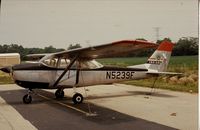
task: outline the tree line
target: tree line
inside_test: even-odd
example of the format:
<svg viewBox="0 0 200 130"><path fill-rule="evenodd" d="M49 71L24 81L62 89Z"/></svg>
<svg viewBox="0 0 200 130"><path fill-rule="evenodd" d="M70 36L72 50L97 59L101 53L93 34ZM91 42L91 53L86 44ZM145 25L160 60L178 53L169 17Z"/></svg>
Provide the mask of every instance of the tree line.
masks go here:
<svg viewBox="0 0 200 130"><path fill-rule="evenodd" d="M51 53L63 51L66 49L57 49L52 46L50 46L43 48L25 48L21 45L15 44L10 44L12 45L3 44L5 45L0 45L0 53L19 53L21 57L22 60L26 60L27 59L26 55L31 54L38 54L47 53Z"/></svg>
<svg viewBox="0 0 200 130"><path fill-rule="evenodd" d="M21 59L24 60L26 60L26 55L31 54L51 53L62 51L66 50L65 49L61 48L58 48L58 49L52 46L50 46L43 48L26 48L21 45L16 44L12 44L8 45L6 44L2 44L4 45L0 45L0 53L18 53L21 55ZM192 37L182 37L184 38L180 38L176 44L175 42L175 44L172 55L175 56L192 55L198 55L198 38ZM129 57L136 56L150 56L154 51L154 49L144 49L146 50L141 50L125 55ZM81 48L81 45L79 44L69 44L68 48L66 49L68 50L70 49ZM165 38L161 40L156 41L158 42L156 43L159 44L164 40L172 41L171 40L170 38ZM137 40L146 40L142 38L138 38Z"/></svg>
<svg viewBox="0 0 200 130"><path fill-rule="evenodd" d="M172 56L179 56L194 55L198 55L198 47L199 45L198 38L194 37L184 37L180 38L176 43L173 44L175 44L172 52ZM133 54L128 54L128 56L139 56L137 57L145 56L149 56L156 50L154 49L146 49L144 50L140 50L136 52L131 53ZM166 40L171 42L171 39L169 38L165 38L161 40L159 40L155 43L159 44L163 41ZM147 41L146 40L142 38L138 38L137 40L143 40Z"/></svg>

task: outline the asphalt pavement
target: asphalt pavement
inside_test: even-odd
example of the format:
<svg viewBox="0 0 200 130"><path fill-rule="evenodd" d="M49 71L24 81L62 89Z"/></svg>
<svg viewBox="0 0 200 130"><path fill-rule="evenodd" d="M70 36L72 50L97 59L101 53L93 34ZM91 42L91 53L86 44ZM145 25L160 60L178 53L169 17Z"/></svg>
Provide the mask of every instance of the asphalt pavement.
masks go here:
<svg viewBox="0 0 200 130"><path fill-rule="evenodd" d="M85 96L84 104L74 105L71 100L71 97L73 93L73 89L65 89L65 98L61 100L57 100L54 95L55 90L36 90L37 95L33 95L33 99L32 104L23 104L22 97L26 94L26 90L13 84L9 85L0 85L0 129L13 130L31 130L35 129L46 130L62 129L75 130L80 129L84 130L88 129L103 130L101 129L108 130L113 129L118 130L125 129L130 130L134 129L147 130L160 130L189 129L197 130L198 109L198 105L197 101L198 95L196 94L182 93L156 89L156 91L151 95L147 94L152 90L146 88L129 86L129 85L116 84L112 85L100 85L91 87L76 89Z"/></svg>

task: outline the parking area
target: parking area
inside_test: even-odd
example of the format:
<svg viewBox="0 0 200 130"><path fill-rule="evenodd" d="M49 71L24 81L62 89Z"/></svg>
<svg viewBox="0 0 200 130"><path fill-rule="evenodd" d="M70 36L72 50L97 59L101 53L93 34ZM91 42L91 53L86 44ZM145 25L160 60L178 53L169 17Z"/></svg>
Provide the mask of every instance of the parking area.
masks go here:
<svg viewBox="0 0 200 130"><path fill-rule="evenodd" d="M2 128L9 129L67 129L101 129L125 129L123 128L132 129L159 129L186 129L184 130L193 129L193 130L198 129L198 94L183 93L157 89L150 95L151 89L120 84L106 85L101 85L77 89L78 92L82 93L85 98L84 103L79 105L74 105L71 100L73 89L65 89L65 98L61 100L55 99L54 94L55 90L36 90L37 95L33 95L33 100L32 104L22 104L22 97L27 91L13 84L9 85L0 85L0 98L1 96L0 105L0 123Z"/></svg>

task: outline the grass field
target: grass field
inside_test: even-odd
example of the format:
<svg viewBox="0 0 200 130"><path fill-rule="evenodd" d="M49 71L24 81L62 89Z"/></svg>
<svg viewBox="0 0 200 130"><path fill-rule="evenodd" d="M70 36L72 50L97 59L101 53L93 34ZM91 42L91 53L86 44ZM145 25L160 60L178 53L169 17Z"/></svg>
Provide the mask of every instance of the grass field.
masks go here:
<svg viewBox="0 0 200 130"><path fill-rule="evenodd" d="M183 73L183 76L189 76L190 74L194 74L198 75L198 56L173 56L175 57L171 57L170 62L168 67L168 71L179 72ZM156 85L156 88L170 89L171 90L189 92L198 92L198 82L182 84L177 84L166 82L167 81L163 80L163 77L160 77L156 82L155 87ZM146 63L147 59L146 57L133 57L131 58L112 58L102 59L98 59L98 61L104 65L108 65L123 66L123 67L133 65ZM154 78L149 78L151 79L136 80L123 82L123 83L133 85L135 85L147 87L151 87L154 81ZM13 81L8 74L4 74L3 72L0 72L0 84L4 84L13 83Z"/></svg>
<svg viewBox="0 0 200 130"><path fill-rule="evenodd" d="M168 67L168 71L176 72L180 72L184 74L181 76L188 76L192 74L194 74L198 75L198 56L172 56ZM159 77L155 85L156 88L168 89L177 91L192 92L198 92L198 82L182 84L178 84L170 83L165 80L167 78L165 77ZM98 61L105 65L125 66L128 66L146 63L147 59L146 57L133 57L131 58L115 58L99 59ZM155 78L149 78L151 79L147 79L128 81L122 83L133 85L135 85L147 87L152 87Z"/></svg>
<svg viewBox="0 0 200 130"><path fill-rule="evenodd" d="M168 67L168 71L180 72L189 73L197 73L198 67L198 56L172 56L170 60L170 62ZM140 64L144 64L147 60L147 57L131 57L127 58L112 58L100 59L96 60L98 61L104 65L108 65L123 66L123 67L128 66Z"/></svg>
<svg viewBox="0 0 200 130"><path fill-rule="evenodd" d="M0 71L0 84L9 84L14 83L9 74L6 74Z"/></svg>

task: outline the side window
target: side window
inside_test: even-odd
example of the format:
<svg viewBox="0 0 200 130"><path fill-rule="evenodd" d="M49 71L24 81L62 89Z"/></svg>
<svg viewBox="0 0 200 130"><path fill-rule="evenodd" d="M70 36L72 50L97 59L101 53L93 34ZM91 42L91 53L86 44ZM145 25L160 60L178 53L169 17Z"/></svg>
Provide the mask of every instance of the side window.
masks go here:
<svg viewBox="0 0 200 130"><path fill-rule="evenodd" d="M58 63L58 58L50 58L52 59L47 59L42 62L45 63L47 66L52 67L57 67Z"/></svg>
<svg viewBox="0 0 200 130"><path fill-rule="evenodd" d="M70 59L65 58L61 57L47 57L47 59L43 59L42 62L48 66L50 67L59 68L66 68L70 63L71 62ZM75 61L73 65L72 64L71 69L77 69L75 68L84 69L95 69L100 68L104 65L102 65L96 61L94 60L87 60L83 61Z"/></svg>
<svg viewBox="0 0 200 130"><path fill-rule="evenodd" d="M68 59L64 58L60 58L60 63L58 67L61 68L65 68L69 65L71 61ZM75 69L76 67L76 61L71 67L71 69Z"/></svg>
<svg viewBox="0 0 200 130"><path fill-rule="evenodd" d="M89 60L91 61L84 61L80 62L80 68L83 69L96 69L102 67L102 65L94 60Z"/></svg>
<svg viewBox="0 0 200 130"><path fill-rule="evenodd" d="M68 66L70 62L70 60L65 58L61 58L60 60L60 64L59 68L66 68L66 66Z"/></svg>

